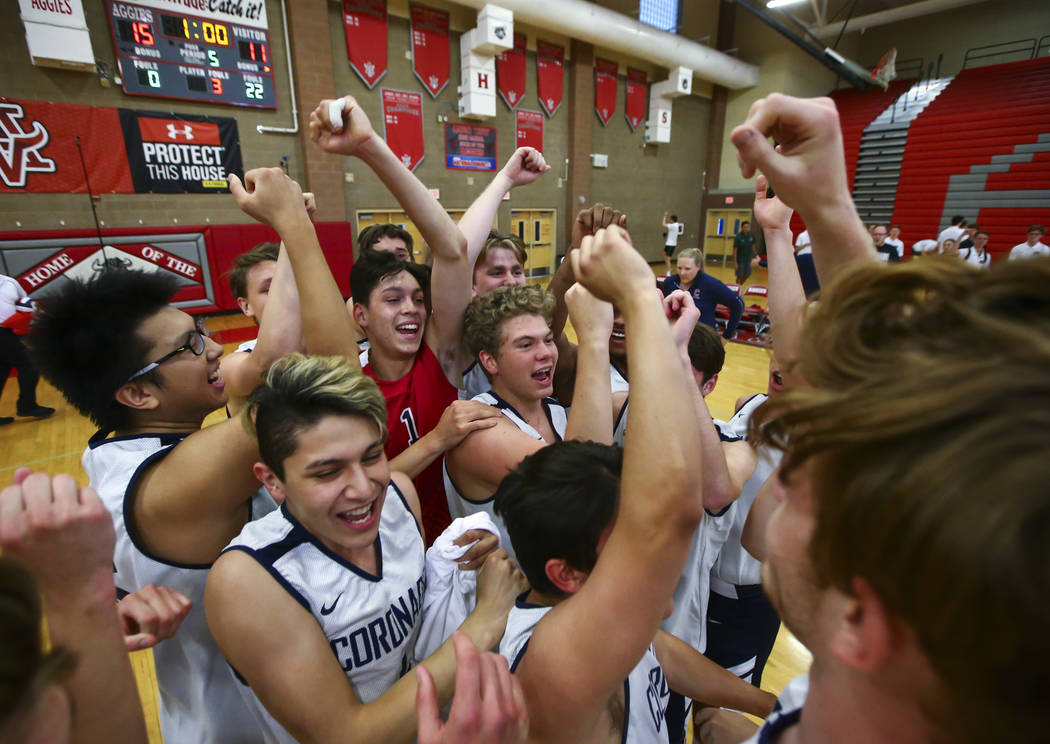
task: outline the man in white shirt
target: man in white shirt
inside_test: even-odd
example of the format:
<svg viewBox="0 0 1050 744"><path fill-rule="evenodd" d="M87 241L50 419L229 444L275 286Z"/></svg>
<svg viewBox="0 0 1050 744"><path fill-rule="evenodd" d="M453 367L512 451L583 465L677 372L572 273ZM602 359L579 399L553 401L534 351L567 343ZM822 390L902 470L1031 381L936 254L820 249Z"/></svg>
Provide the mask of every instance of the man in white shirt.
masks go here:
<svg viewBox="0 0 1050 744"><path fill-rule="evenodd" d="M18 369L19 396L16 406L17 416L47 418L54 414L55 408L38 405L36 398L36 389L39 379L39 373L31 361L25 347L14 330L15 326L24 326L18 313L32 313L33 303L19 283L11 277L0 275L0 393L13 369ZM0 417L0 426L12 424L14 417Z"/></svg>
<svg viewBox="0 0 1050 744"><path fill-rule="evenodd" d="M889 245L891 245L897 249L898 258L904 259L904 242L900 238L901 226L895 224L890 227L889 235L884 242Z"/></svg>
<svg viewBox="0 0 1050 744"><path fill-rule="evenodd" d="M684 225L678 222L678 215L672 215L665 211L662 222L662 226L666 230L664 248L666 271L667 277L672 274L671 258L676 251L678 238L684 233Z"/></svg>
<svg viewBox="0 0 1050 744"><path fill-rule="evenodd" d="M937 253L941 253L944 241L950 239L958 243L961 237L966 231L967 222L964 217L960 215L952 216L951 225L943 229L939 234L937 240Z"/></svg>
<svg viewBox="0 0 1050 744"><path fill-rule="evenodd" d="M812 242L808 230L803 230L797 237L794 244L796 255L804 255L812 253Z"/></svg>
<svg viewBox="0 0 1050 744"><path fill-rule="evenodd" d="M1009 260L1025 259L1040 256L1050 256L1050 247L1040 241L1045 233L1045 228L1041 225L1031 225L1027 231L1027 241L1012 248L1009 255Z"/></svg>
<svg viewBox="0 0 1050 744"><path fill-rule="evenodd" d="M990 255L986 250L990 235L989 231L979 229L973 234L972 245L968 247L960 249L959 256L965 261L981 269L988 269L990 266Z"/></svg>

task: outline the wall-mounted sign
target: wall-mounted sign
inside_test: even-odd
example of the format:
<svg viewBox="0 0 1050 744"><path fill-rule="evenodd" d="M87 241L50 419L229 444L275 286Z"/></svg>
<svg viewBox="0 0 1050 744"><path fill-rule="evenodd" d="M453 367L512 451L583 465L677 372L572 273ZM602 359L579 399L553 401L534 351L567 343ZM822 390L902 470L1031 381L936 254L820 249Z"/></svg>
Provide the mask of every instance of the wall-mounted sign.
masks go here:
<svg viewBox="0 0 1050 744"><path fill-rule="evenodd" d="M81 0L19 0L20 15L24 26L28 51L34 65L84 70L95 70L95 61Z"/></svg>
<svg viewBox="0 0 1050 744"><path fill-rule="evenodd" d="M451 169L492 171L496 171L496 128L470 124L445 123L445 142L446 168Z"/></svg>
<svg viewBox="0 0 1050 744"><path fill-rule="evenodd" d="M562 102L563 91L564 48L541 40L537 40L537 75L538 95L540 103L548 117L552 117Z"/></svg>
<svg viewBox="0 0 1050 744"><path fill-rule="evenodd" d="M423 99L420 93L381 88L384 129L384 138L391 149L408 169L414 171L424 157L423 122Z"/></svg>
<svg viewBox="0 0 1050 744"><path fill-rule="evenodd" d="M348 57L351 69L357 74L370 90L387 72L387 40L388 36L386 0L343 0L344 26Z"/></svg>
<svg viewBox="0 0 1050 744"><path fill-rule="evenodd" d="M436 97L449 82L450 72L449 13L415 4L410 5L412 63L414 73L432 97Z"/></svg>
<svg viewBox="0 0 1050 744"><path fill-rule="evenodd" d="M516 147L532 147L543 152L543 112L524 109L519 109L515 111L516 121Z"/></svg>
<svg viewBox="0 0 1050 744"><path fill-rule="evenodd" d="M265 20L265 5L261 0L215 3L210 5L232 9L227 12L198 10L196 15L185 14L183 4L170 0L141 0L134 2L108 0L108 14L124 92L129 94L263 108L276 108L272 52Z"/></svg>
<svg viewBox="0 0 1050 744"><path fill-rule="evenodd" d="M526 78L526 37L524 33L514 32L514 48L504 51L496 57L497 85L499 93L509 108L514 109L518 106L525 94Z"/></svg>

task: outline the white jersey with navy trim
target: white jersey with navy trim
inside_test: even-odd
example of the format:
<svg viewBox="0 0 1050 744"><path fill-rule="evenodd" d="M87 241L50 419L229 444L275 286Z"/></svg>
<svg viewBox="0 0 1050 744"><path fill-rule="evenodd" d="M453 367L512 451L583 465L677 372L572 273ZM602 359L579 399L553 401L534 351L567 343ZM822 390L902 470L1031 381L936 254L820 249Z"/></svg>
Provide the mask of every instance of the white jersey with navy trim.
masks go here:
<svg viewBox="0 0 1050 744"><path fill-rule="evenodd" d="M731 510L731 529L712 570L713 585L720 595L730 591L727 585L755 585L761 583L761 564L741 544L742 533L750 510L760 489L779 465L783 453L768 447L760 447L756 449L757 463L755 471L744 484L741 494ZM727 431L737 436L745 436L750 417L757 408L768 399L768 395L758 394L746 402L727 424Z"/></svg>
<svg viewBox="0 0 1050 744"><path fill-rule="evenodd" d="M629 383L625 375L618 370L614 365L610 363L610 371L611 393L614 394L629 390Z"/></svg>
<svg viewBox="0 0 1050 744"><path fill-rule="evenodd" d="M448 472L447 466L443 461L442 470L449 510L452 520L480 512L488 513L498 528L501 546L505 548L513 560L515 556L507 531L502 520L494 511L494 494L482 501L471 500L462 495ZM503 415L529 436L542 441L543 437L508 403L492 391L475 396L472 400L497 407ZM546 398L542 403L550 424L559 442L564 436L567 424L567 409L551 398Z"/></svg>
<svg viewBox="0 0 1050 744"><path fill-rule="evenodd" d="M706 633L711 569L728 537L732 523L732 516L736 501L717 513L705 510L700 526L694 531L687 560L673 594L674 604L673 613L660 624L662 629L685 642L701 653L706 651ZM738 437L727 436L721 429L722 422L714 422L721 441L738 441Z"/></svg>
<svg viewBox="0 0 1050 744"><path fill-rule="evenodd" d="M651 643L624 683L624 711L625 729L622 733L622 744L665 744L668 740L665 716L670 694L670 689ZM526 652L532 633L545 614L552 608L526 603L527 592L519 596L508 617L507 627L499 648L500 654L506 658L513 674Z"/></svg>
<svg viewBox="0 0 1050 744"><path fill-rule="evenodd" d="M238 345L234 352L246 352L251 353L254 349L257 343L258 339L256 338L244 342Z"/></svg>
<svg viewBox="0 0 1050 744"><path fill-rule="evenodd" d="M424 546L418 523L400 491L392 482L386 491L376 543L379 569L378 576L363 570L331 551L297 521L285 505L265 518L249 524L225 550L242 550L259 562L288 593L314 616L362 704L376 700L413 666L412 654L419 628L419 619L425 586ZM269 713L247 685L240 684L241 692L254 710L270 744L296 741Z"/></svg>
<svg viewBox="0 0 1050 744"><path fill-rule="evenodd" d="M462 386L458 391L458 398L461 400L471 400L478 396L491 390L491 381L480 364L476 360L463 372L462 379Z"/></svg>
<svg viewBox="0 0 1050 744"><path fill-rule="evenodd" d="M105 439L103 431L91 438L82 458L82 464L93 487L110 513L115 529L114 582L120 594L138 591L148 584L171 587L191 600L193 605L176 634L153 649L159 694L159 716L163 738L171 744L186 742L217 744L258 742L260 730L229 674L226 663L207 626L204 609L204 588L210 564L180 564L162 560L152 555L144 548L131 517L133 489L145 469L169 453L186 435L180 434L149 434ZM251 517L258 517L277 507L268 495L253 499Z"/></svg>
<svg viewBox="0 0 1050 744"><path fill-rule="evenodd" d="M798 723L808 692L809 684L808 673L794 678L787 684L778 698L772 711L756 734L742 744L772 744L785 730Z"/></svg>

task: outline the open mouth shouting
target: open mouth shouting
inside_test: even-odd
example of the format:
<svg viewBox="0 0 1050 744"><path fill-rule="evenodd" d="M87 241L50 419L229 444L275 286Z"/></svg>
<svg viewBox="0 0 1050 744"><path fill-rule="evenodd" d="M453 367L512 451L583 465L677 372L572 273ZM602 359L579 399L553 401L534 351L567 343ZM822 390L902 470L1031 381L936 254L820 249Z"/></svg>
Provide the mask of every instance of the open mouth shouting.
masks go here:
<svg viewBox="0 0 1050 744"><path fill-rule="evenodd" d="M218 390L223 390L225 386L225 382L221 375L220 368L216 367L213 371L209 373L207 380L209 385Z"/></svg>
<svg viewBox="0 0 1050 744"><path fill-rule="evenodd" d="M421 328L421 324L417 320L403 323L396 325L395 329L400 336L407 338L415 337L419 332Z"/></svg>
<svg viewBox="0 0 1050 744"><path fill-rule="evenodd" d="M531 375L532 379L540 386L549 386L552 382L553 367L546 367L545 368L538 370Z"/></svg>
<svg viewBox="0 0 1050 744"><path fill-rule="evenodd" d="M376 500L365 505L336 514L337 519L350 529L356 531L365 531L372 527L376 520Z"/></svg>

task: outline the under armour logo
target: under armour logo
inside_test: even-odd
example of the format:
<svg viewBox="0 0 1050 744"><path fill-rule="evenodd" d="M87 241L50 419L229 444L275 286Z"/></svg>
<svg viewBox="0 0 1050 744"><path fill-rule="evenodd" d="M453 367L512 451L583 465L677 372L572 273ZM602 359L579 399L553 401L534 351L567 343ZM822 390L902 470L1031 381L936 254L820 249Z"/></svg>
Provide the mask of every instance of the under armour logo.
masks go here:
<svg viewBox="0 0 1050 744"><path fill-rule="evenodd" d="M371 78L375 74L376 68L374 64L370 62L366 62L364 65L364 69L367 77Z"/></svg>
<svg viewBox="0 0 1050 744"><path fill-rule="evenodd" d="M35 120L30 131L25 131L19 121L25 116L22 105L11 103L2 103L0 107L0 177L8 188L23 188L26 184L27 174L31 172L54 173L57 169L54 159L44 157L39 153L49 142L50 137L47 130L41 122Z"/></svg>
<svg viewBox="0 0 1050 744"><path fill-rule="evenodd" d="M401 155L401 160L406 168L411 168L412 162L412 158L408 153Z"/></svg>
<svg viewBox="0 0 1050 744"><path fill-rule="evenodd" d="M439 80L437 76L431 75L428 79L429 87L432 89L438 89Z"/></svg>
<svg viewBox="0 0 1050 744"><path fill-rule="evenodd" d="M169 123L165 126L167 127L168 138L173 140L177 139L179 135L183 136L188 142L194 139L193 129L188 123L179 128L173 123Z"/></svg>

